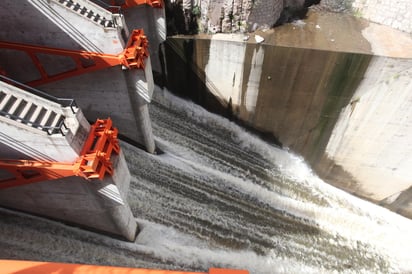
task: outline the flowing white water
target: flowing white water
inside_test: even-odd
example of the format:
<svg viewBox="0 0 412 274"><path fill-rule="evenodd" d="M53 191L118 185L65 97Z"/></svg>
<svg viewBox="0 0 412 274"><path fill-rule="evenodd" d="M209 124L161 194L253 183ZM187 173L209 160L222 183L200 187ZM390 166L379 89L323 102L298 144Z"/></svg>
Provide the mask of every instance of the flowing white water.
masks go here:
<svg viewBox="0 0 412 274"><path fill-rule="evenodd" d="M132 174L129 202L142 230L134 243L127 243L53 222L22 215L17 215L5 210L0 211L0 257L156 268L195 270L205 270L211 267L228 267L248 269L252 273L389 273L412 271L412 262L409 250L412 245L412 221L377 206L351 196L323 182L308 167L300 157L266 143L223 118L210 114L199 107L157 89L155 99L150 108L157 145L165 153L160 155L150 155L127 144L122 146Z"/></svg>

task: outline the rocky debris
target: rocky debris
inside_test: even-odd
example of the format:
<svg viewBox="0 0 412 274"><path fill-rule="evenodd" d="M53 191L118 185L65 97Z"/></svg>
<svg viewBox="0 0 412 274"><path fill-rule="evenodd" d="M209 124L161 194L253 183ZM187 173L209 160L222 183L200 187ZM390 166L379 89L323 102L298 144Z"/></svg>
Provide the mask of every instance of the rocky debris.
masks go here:
<svg viewBox="0 0 412 274"><path fill-rule="evenodd" d="M169 34L218 33L244 33L261 29L265 29L301 18L304 18L309 6L320 3L320 0L174 0L173 3L167 1L166 10Z"/></svg>

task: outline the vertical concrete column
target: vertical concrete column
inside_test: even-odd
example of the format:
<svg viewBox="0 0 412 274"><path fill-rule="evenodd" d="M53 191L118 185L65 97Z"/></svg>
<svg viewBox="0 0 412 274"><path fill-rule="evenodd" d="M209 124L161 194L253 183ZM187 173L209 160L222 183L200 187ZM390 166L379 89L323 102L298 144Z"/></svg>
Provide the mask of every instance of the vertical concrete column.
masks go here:
<svg viewBox="0 0 412 274"><path fill-rule="evenodd" d="M126 161L122 152L120 154L112 157L113 165L115 168L115 173L111 176L107 176L101 181L94 181L93 183L89 183L90 191L96 198L96 202L99 203L104 213L105 218L107 219L106 226L109 227L108 224L113 225L110 232L123 238L129 241L134 241L138 230L138 226L135 220L132 212L127 202L127 193L129 189L131 177Z"/></svg>
<svg viewBox="0 0 412 274"><path fill-rule="evenodd" d="M148 107L148 103L150 102L154 87L153 80L150 63L150 58L147 58L145 70L125 70L125 76L127 84L127 87L134 115L136 119L136 127L140 132L143 139L142 141L148 153L155 153L155 147L154 138L152 130Z"/></svg>

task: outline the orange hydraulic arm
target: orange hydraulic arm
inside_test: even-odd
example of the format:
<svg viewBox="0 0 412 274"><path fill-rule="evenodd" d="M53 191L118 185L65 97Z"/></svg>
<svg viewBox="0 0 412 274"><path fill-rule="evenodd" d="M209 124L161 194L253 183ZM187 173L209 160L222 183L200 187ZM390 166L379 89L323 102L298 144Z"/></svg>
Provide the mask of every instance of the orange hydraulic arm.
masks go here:
<svg viewBox="0 0 412 274"><path fill-rule="evenodd" d="M4 274L18 273L21 274L46 273L55 273L78 274L114 274L112 273L119 274L248 274L249 272L245 270L222 269L216 268L212 268L207 272L190 272L180 271L158 270L153 269L131 268L120 267L102 266L92 265L70 264L62 263L42 262L28 261L6 260L0 260L0 268Z"/></svg>
<svg viewBox="0 0 412 274"><path fill-rule="evenodd" d="M86 179L103 179L106 173L112 175L113 173L111 158L112 153L118 154L120 149L117 137L118 130L112 127L112 122L110 118L106 120L98 119L94 125L92 125L89 135L78 158L74 163L54 162L27 160L0 160L0 170L6 170L9 176L0 179L0 189L18 186L49 180L72 176L80 176Z"/></svg>
<svg viewBox="0 0 412 274"><path fill-rule="evenodd" d="M16 50L25 52L31 59L42 78L24 84L32 86L40 85L74 76L99 70L110 67L121 65L130 69L134 68L143 69L145 65L145 58L149 56L148 49L148 41L142 29L133 31L125 48L121 53L117 55L83 51L81 50L70 50L46 47L31 45L6 42L0 41L0 48ZM69 70L64 72L52 75L49 75L44 68L44 66L38 57L38 54L44 54L69 57L75 62L75 68Z"/></svg>

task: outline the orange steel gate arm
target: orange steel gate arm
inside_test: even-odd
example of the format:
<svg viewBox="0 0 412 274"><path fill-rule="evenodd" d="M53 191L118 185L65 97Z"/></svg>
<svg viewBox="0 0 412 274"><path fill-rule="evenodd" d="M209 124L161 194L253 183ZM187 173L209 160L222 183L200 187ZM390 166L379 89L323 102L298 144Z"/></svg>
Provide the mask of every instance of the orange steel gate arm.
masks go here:
<svg viewBox="0 0 412 274"><path fill-rule="evenodd" d="M148 42L143 30L139 29L132 32L126 47L121 53L116 55L91 52L80 50L70 50L24 44L15 43L0 41L0 48L10 49L24 52L28 55L39 72L41 78L27 83L27 85L34 86L40 85L59 80L110 67L121 65L129 69L144 69L145 65L145 58L149 56L148 49ZM74 68L64 72L51 75L47 73L41 61L38 57L38 54L43 54L70 57L73 60L75 64Z"/></svg>
<svg viewBox="0 0 412 274"><path fill-rule="evenodd" d="M86 179L103 179L106 173L113 175L112 162L112 154L119 154L120 148L117 137L118 132L117 128L113 128L111 119L104 120L98 119L94 125L92 125L89 135L77 160L73 163L40 161L30 160L10 160L0 159L0 170L5 170L9 174L2 173L2 178L0 178L0 189L29 184L43 181L57 179L72 176L80 176Z"/></svg>

